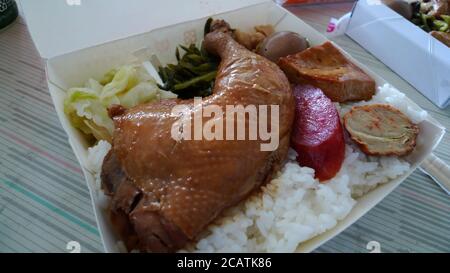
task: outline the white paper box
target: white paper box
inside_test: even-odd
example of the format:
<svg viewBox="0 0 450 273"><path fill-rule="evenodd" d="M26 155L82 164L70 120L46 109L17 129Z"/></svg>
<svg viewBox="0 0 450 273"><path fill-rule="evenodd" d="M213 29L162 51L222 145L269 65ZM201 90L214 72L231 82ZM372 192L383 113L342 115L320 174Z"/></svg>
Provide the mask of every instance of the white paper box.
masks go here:
<svg viewBox="0 0 450 273"><path fill-rule="evenodd" d="M209 14L219 13L254 4L267 1L268 0L211 0L207 1L201 0L102 0L17 0L24 12L29 30L39 52L43 58L49 58L110 41L142 33L161 27L203 17Z"/></svg>
<svg viewBox="0 0 450 273"><path fill-rule="evenodd" d="M421 92L429 99L439 107L444 108L450 104L450 49L442 43L388 7L380 4L373 0L359 0L355 6L352 15L346 34L362 46L379 59Z"/></svg>
<svg viewBox="0 0 450 273"><path fill-rule="evenodd" d="M70 87L82 85L89 77L100 77L111 68L133 61L132 53L141 48L148 47L150 51L155 52L163 63L175 61L174 51L178 44L183 43L185 39L195 37L200 41L203 34L203 27L207 17L213 14L209 14L204 18L158 29L138 35L92 47L48 59L46 66L48 77L49 88L57 113L62 125L68 134L70 143L83 169L91 195L100 231L106 252L116 252L118 239L112 231L107 215L103 209L95 191L94 178L85 168L87 160L87 144L79 131L72 127L68 119L63 112L63 102L66 90ZM410 171L403 176L372 191L359 200L349 215L333 229L304 243L299 247L298 252L308 252L313 250L342 231L353 223L384 198L402 182L432 151L438 144L444 133L444 128L431 118L420 124L421 132L419 136L417 148L408 158L412 166ZM312 45L322 44L327 39L295 16L271 2L263 3L216 15L213 17L227 20L231 25L245 30L259 24L271 24L275 26L276 30L293 31L300 33L308 38ZM375 79L378 85L382 85L386 82L349 56L347 56ZM419 107L410 101L410 107L417 108Z"/></svg>

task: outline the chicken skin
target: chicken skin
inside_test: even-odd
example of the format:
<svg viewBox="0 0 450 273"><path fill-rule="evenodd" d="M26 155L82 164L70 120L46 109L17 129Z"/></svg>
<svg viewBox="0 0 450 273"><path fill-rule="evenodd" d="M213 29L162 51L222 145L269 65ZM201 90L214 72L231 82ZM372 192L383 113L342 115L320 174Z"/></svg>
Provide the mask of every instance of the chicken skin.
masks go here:
<svg viewBox="0 0 450 273"><path fill-rule="evenodd" d="M269 117L266 125L270 130L278 129L277 139L278 145L274 150L262 151L261 144L269 142L261 139L230 140L204 139L198 140L174 139L172 132L174 125L180 118L191 119L202 109L191 100L172 99L137 106L130 109L116 108L111 110L115 126L111 151L104 160L102 172L102 186L106 194L112 196L109 209L112 223L129 250L137 249L146 252L174 252L184 247L188 242L195 241L201 232L226 209L239 203L270 180L282 166L286 158L289 147L295 107L292 91L287 78L277 65L239 45L230 34L215 30L205 36L204 45L209 53L218 55L221 59L212 95L200 101L203 108L214 105L224 109L229 105L278 106L279 113L275 122ZM226 124L229 118L227 115L202 117L203 125L212 120ZM187 110L182 116L172 113L176 105L185 105ZM244 120L246 131L250 128L249 119ZM239 119L232 119L235 126ZM194 131L194 121L191 130Z"/></svg>

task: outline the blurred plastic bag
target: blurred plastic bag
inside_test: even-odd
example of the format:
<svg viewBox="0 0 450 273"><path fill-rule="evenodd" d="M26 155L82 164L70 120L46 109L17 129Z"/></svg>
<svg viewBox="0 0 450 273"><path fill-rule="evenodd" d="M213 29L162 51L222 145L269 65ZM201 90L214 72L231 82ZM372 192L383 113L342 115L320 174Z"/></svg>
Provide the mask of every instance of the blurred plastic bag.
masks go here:
<svg viewBox="0 0 450 273"><path fill-rule="evenodd" d="M355 2L351 0L274 0L279 4L287 5L306 4L323 4L330 3L349 2Z"/></svg>
<svg viewBox="0 0 450 273"><path fill-rule="evenodd" d="M339 36L344 35L346 31L350 21L351 16L351 12L350 12L338 19L334 18L331 18L326 31L328 37L335 37Z"/></svg>

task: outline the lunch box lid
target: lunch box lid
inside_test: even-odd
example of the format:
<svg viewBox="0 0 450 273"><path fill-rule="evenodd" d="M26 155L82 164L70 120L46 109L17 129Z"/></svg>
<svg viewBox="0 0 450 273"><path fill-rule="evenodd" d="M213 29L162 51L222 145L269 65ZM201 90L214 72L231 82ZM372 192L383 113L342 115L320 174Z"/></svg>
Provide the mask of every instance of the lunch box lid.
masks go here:
<svg viewBox="0 0 450 273"><path fill-rule="evenodd" d="M118 39L150 31L157 28L204 17L208 15L220 13L255 4L270 1L268 0L197 0L193 1L173 0L154 1L140 0L52 0L39 1L33 0L19 0L20 4L32 38L41 57L46 59Z"/></svg>

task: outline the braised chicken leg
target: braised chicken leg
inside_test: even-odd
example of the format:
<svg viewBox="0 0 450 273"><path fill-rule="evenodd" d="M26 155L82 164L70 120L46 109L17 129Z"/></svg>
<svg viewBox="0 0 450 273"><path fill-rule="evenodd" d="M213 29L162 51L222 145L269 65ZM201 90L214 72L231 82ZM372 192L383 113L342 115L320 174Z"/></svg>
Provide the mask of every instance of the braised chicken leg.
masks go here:
<svg viewBox="0 0 450 273"><path fill-rule="evenodd" d="M277 65L262 57L251 52L240 45L228 34L217 30L205 36L204 45L207 51L220 56L221 61L212 95L203 99L201 103L203 107L215 105L225 110L226 105L279 106L279 122L273 123L269 117L267 127L272 128L279 127L278 146L274 151L261 151L261 144L268 142L261 140L205 140L176 140L170 135L173 126L181 117L172 113L173 107L183 104L187 106L188 112L182 116L191 120L200 110L193 100L182 100L174 99L142 105L129 109L118 107L110 110L115 126L112 149L104 160L102 172L102 185L105 192L111 196L110 212L112 222L129 250L136 249L148 252L172 252L183 248L187 242L196 240L201 232L226 209L237 204L270 180L281 167L286 157L289 146L295 106L291 88L286 77ZM203 124L216 118L225 124L229 116L202 117ZM245 125L249 129L249 120L245 119Z"/></svg>

